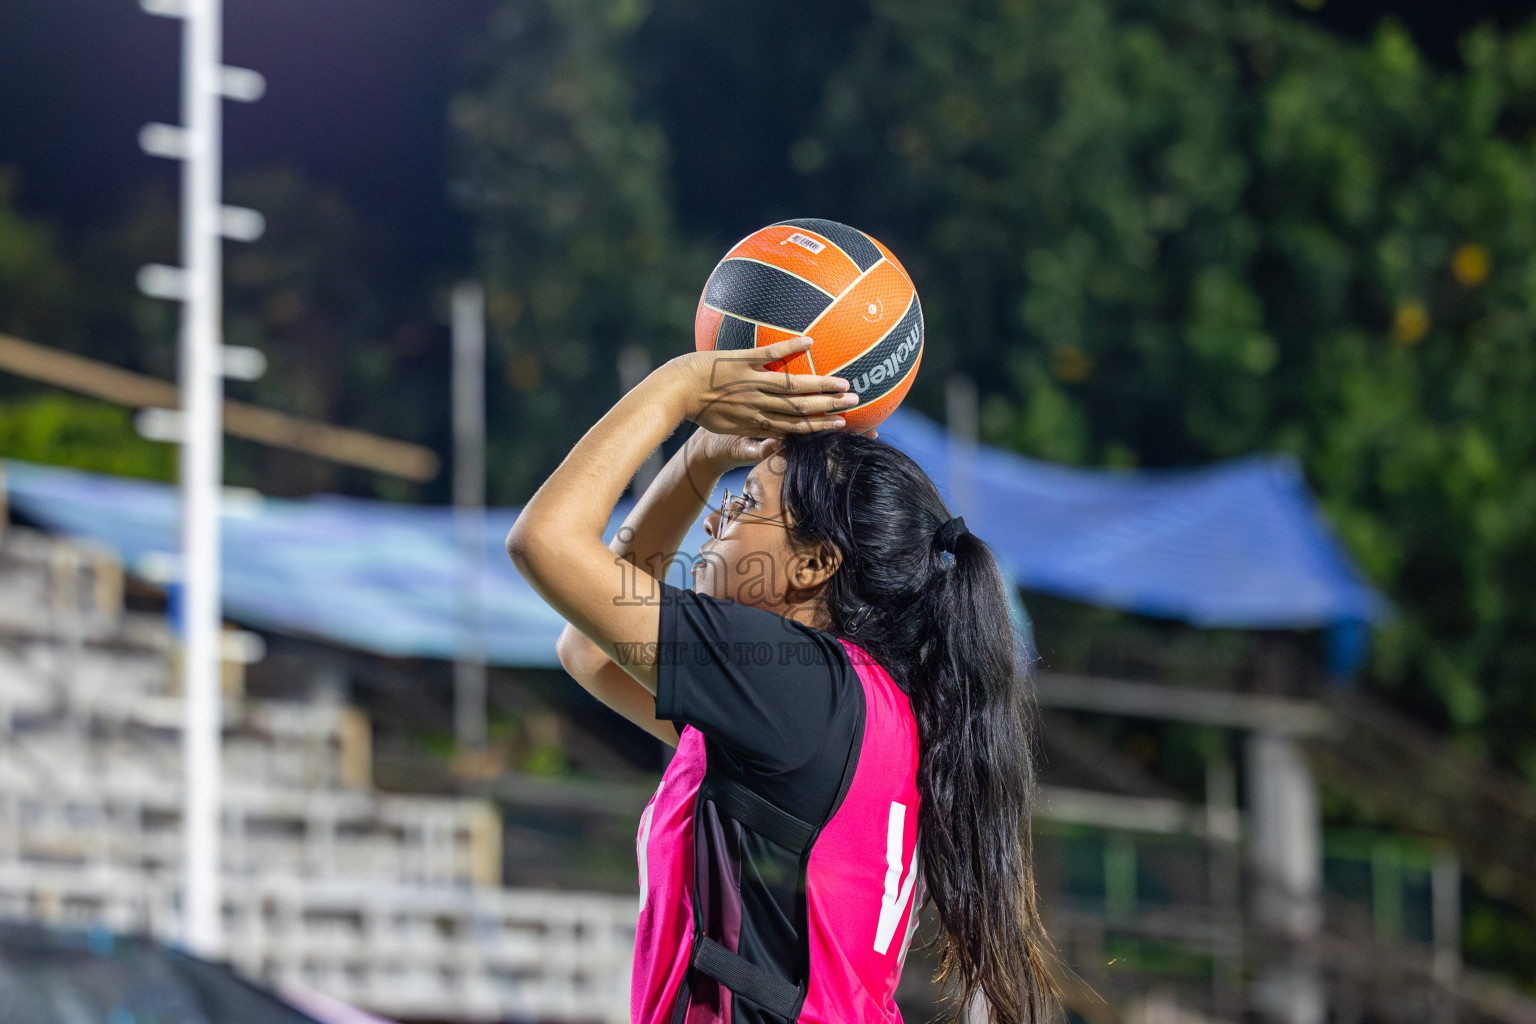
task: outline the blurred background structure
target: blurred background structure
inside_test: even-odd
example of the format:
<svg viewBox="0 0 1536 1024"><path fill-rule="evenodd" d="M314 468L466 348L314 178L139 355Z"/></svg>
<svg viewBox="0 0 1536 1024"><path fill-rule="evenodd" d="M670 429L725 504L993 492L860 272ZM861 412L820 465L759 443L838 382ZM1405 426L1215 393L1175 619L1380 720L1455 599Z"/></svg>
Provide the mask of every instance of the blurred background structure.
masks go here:
<svg viewBox="0 0 1536 1024"><path fill-rule="evenodd" d="M1317 0L878 0L865 4L602 0L225 0L225 59L267 76L263 102L227 111L225 202L262 211L266 234L226 250L224 340L265 357L265 375L225 381L222 898L229 976L148 943L180 936L181 796L175 449L154 410L178 409L177 311L136 292L138 267L179 262L175 169L138 152L140 125L176 119L179 28L132 5L59 1L0 10L0 440L9 522L0 541L0 980L0 1019L109 1021L341 1013L326 997L406 1020L623 1020L634 884L633 831L663 756L570 684L553 659L553 621L499 554L509 517L587 425L651 367L685 349L703 277L732 240L772 220L814 214L857 224L892 245L918 282L930 331L922 375L889 437L916 453L1018 580L1037 659L1043 794L1034 847L1071 1013L1088 1021L1536 1021L1536 4ZM913 952L901 998L911 1020L934 1012L925 953ZM185 994L134 1003L143 978Z"/></svg>

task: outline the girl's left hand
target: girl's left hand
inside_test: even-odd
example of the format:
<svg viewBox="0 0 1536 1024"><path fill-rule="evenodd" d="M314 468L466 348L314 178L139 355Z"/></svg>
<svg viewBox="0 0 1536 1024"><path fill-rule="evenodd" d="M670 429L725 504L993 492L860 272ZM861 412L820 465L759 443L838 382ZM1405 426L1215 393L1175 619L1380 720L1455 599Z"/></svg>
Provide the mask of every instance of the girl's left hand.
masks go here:
<svg viewBox="0 0 1536 1024"><path fill-rule="evenodd" d="M767 364L802 353L812 346L811 338L794 338L765 347L737 352L697 352L677 357L669 364L683 375L687 397L685 416L711 432L753 438L781 438L789 434L841 429L846 423L839 414L857 404L858 398L842 378L765 370Z"/></svg>
<svg viewBox="0 0 1536 1024"><path fill-rule="evenodd" d="M782 441L776 438L753 438L732 434L717 434L701 426L687 442L689 464L713 475L721 475L739 467L757 465L781 449Z"/></svg>

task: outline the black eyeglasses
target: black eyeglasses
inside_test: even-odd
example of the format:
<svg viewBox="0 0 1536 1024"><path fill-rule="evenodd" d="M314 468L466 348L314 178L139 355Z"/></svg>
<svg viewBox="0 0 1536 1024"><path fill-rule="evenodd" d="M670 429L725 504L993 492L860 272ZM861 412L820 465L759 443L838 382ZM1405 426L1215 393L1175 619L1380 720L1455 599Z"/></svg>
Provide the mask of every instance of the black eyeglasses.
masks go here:
<svg viewBox="0 0 1536 1024"><path fill-rule="evenodd" d="M756 501L747 495L733 495L728 488L722 488L722 499L717 510L723 525L742 519L766 523L785 528L791 525L776 518L751 513L749 510L757 505Z"/></svg>

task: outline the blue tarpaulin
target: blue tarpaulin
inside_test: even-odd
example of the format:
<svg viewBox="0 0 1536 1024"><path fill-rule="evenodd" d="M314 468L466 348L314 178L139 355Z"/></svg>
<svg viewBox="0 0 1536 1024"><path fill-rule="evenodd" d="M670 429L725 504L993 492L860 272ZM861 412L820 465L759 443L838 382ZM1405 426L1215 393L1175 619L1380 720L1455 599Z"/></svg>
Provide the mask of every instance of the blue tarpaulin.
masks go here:
<svg viewBox="0 0 1536 1024"><path fill-rule="evenodd" d="M1320 513L1297 460L1286 455L1251 455L1196 469L1104 470L1062 466L982 446L958 447L941 428L917 415L896 415L880 428L880 435L910 453L952 501L959 498L970 529L988 542L1023 587L1089 603L1216 628L1319 628L1345 621L1367 622L1383 616L1389 608L1350 561Z"/></svg>
<svg viewBox="0 0 1536 1024"><path fill-rule="evenodd" d="M955 448L940 428L912 413L897 413L881 429L881 437L913 454L1023 587L1080 601L1212 627L1355 629L1386 612L1386 604L1355 570L1322 519L1294 459L1254 455L1195 470L1109 471L1064 467L985 448ZM223 577L225 615L249 626L322 639L388 655L452 658L460 647L461 584L451 509L326 496L280 500L249 495L225 501ZM7 461L6 486L14 509L48 529L97 541L117 551L130 572L145 573L147 564L177 550L177 494L167 485ZM517 509L487 511L480 572L486 657L495 665L553 667L561 620L512 569L502 546ZM684 549L694 551L704 535L696 525ZM628 511L627 501L613 514L610 535Z"/></svg>

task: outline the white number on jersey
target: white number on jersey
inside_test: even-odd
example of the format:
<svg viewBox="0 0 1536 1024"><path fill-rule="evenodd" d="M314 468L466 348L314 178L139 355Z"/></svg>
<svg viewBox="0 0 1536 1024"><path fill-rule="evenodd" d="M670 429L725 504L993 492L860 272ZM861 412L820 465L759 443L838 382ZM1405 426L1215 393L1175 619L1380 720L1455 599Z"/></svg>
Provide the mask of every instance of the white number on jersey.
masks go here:
<svg viewBox="0 0 1536 1024"><path fill-rule="evenodd" d="M910 861L903 865L906 805L893 801L889 811L887 838L887 870L884 882L884 889L873 947L875 952L884 955L888 951L904 912L911 899L918 870L916 843Z"/></svg>
<svg viewBox="0 0 1536 1024"><path fill-rule="evenodd" d="M664 781L659 784L653 799L642 814L637 845L637 854L639 878L639 910L644 911L648 900L648 849L652 820L656 805L660 801Z"/></svg>

